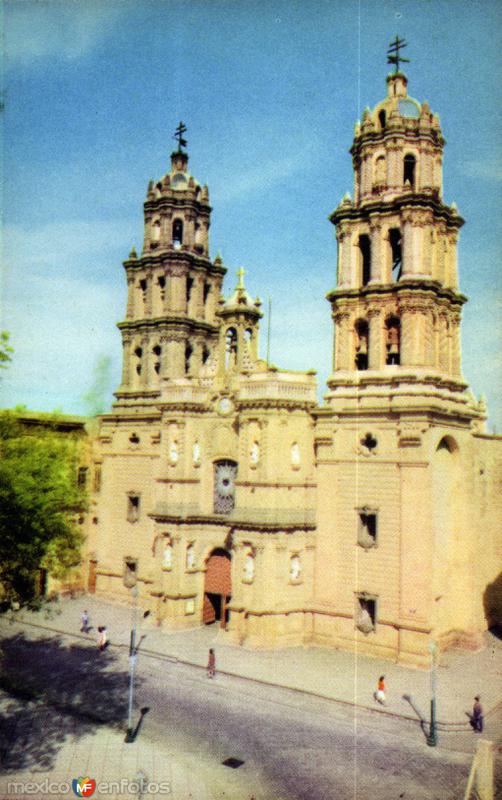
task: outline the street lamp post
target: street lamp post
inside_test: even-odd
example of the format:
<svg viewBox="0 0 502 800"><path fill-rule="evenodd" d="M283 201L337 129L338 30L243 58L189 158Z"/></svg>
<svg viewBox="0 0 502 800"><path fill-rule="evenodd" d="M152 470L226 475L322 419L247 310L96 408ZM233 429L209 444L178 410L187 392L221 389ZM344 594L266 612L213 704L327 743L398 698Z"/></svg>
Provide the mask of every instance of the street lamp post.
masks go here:
<svg viewBox="0 0 502 800"><path fill-rule="evenodd" d="M433 747L437 745L437 734L436 711L436 675L437 653L437 647L436 643L432 641L429 645L429 651L431 655L431 695L430 718L430 725L429 734L426 741L429 746Z"/></svg>
<svg viewBox="0 0 502 800"><path fill-rule="evenodd" d="M138 600L138 588L135 584L131 589L132 603L132 614L130 638L129 659L129 683L128 706L128 713L127 730L125 740L126 743L132 743L135 738L132 722L134 687L134 675L137 658L138 648L141 641L137 644L137 622ZM146 618L151 612L145 611L142 618Z"/></svg>

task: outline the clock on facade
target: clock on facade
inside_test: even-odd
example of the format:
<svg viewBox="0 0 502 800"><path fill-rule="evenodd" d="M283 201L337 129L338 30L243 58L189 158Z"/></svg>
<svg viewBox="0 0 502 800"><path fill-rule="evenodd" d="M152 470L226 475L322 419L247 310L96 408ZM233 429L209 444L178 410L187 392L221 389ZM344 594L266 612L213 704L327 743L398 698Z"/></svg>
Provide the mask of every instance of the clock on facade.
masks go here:
<svg viewBox="0 0 502 800"><path fill-rule="evenodd" d="M217 409L218 413L222 415L226 415L230 414L233 410L234 406L232 400L228 396L224 396L219 399L217 403Z"/></svg>

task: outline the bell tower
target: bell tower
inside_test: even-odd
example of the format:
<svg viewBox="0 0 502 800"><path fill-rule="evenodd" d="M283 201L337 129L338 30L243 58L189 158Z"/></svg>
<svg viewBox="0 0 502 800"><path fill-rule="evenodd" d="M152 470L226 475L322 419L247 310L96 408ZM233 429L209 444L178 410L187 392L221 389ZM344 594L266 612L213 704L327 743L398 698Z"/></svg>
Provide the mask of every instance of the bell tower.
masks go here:
<svg viewBox="0 0 502 800"><path fill-rule="evenodd" d="M399 70L401 40L397 40L391 57L396 70L387 77L387 96L357 122L351 152L354 171L354 197L345 196L330 217L338 239L337 287L328 294L335 328L333 370L328 380L327 404L317 413L316 460L318 503L317 569L314 596L323 615L332 614L332 623L323 625L318 641L324 640L413 663L428 665L430 638L444 648L457 641L477 647L483 624L482 592L473 586L472 567L476 524L473 510L480 507L475 488L466 492L462 476L472 475L483 432L487 408L474 398L461 374L460 327L461 309L467 298L459 292L456 253L458 232L463 222L454 204L448 205L442 196L442 162L444 142L437 114L408 94L408 78Z"/></svg>
<svg viewBox="0 0 502 800"><path fill-rule="evenodd" d="M210 206L207 186L201 186L188 171L188 156L184 136L186 128L181 122L174 134L179 146L171 155L171 169L160 181L149 181L144 209L144 241L141 256L133 249L124 263L127 278L128 294L126 320L118 324L123 340L123 369L121 386L116 394L118 405L159 400L163 386L170 382L189 381L199 376L200 371L213 354L218 340L218 321L216 317L223 277L226 271L219 257L212 262L209 257Z"/></svg>
<svg viewBox="0 0 502 800"><path fill-rule="evenodd" d="M408 79L399 69L399 48L392 58L397 70L387 77L387 97L372 110L365 109L361 124L357 122L351 152L354 171L354 199L346 194L329 219L335 225L338 244L337 288L329 294L335 327L334 370L328 382L330 404L341 409L363 393L381 393L383 386L392 387L392 404L398 406L401 399L409 407L410 396L425 395L436 403L453 402L459 410L467 406L466 384L461 373L460 330L461 307L467 298L458 291L457 260L456 256L458 232L463 223L455 204L447 205L442 197L442 160L444 143L438 116L432 113L427 102L420 103L408 95Z"/></svg>

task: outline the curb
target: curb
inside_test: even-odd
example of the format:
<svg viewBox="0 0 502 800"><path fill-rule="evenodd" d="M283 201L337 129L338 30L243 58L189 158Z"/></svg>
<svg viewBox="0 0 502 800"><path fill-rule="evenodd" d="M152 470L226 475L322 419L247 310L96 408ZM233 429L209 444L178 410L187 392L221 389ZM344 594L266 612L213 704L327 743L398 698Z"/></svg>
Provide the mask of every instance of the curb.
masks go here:
<svg viewBox="0 0 502 800"><path fill-rule="evenodd" d="M414 716L341 699L308 689L300 688L283 683L279 684L269 680L253 677L230 671L218 669L218 674L233 678L251 682L260 685L284 689L299 694L313 697L341 705L350 708L358 709L392 718L404 720L417 724L429 724L427 720ZM207 667L186 659L152 650L140 649L141 654L150 658L180 664L205 671ZM88 636L80 633L75 633L27 621L9 620L7 621L22 626L27 626L41 630L46 630L59 635L81 640L90 643ZM464 721L456 722L449 722L442 720L436 720L437 729L447 733L469 731L469 723ZM121 643L115 644L109 642L109 647L119 650L129 650L129 645ZM500 704L497 704L485 714L485 718L491 714Z"/></svg>

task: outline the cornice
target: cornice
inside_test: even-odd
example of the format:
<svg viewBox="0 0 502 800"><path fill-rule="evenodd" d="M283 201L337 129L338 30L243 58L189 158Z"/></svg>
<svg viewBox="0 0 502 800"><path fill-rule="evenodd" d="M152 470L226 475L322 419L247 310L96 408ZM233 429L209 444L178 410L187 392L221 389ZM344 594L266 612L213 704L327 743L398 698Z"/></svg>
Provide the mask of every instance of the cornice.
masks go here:
<svg viewBox="0 0 502 800"><path fill-rule="evenodd" d="M127 320L117 323L117 327L124 332L148 332L152 329L159 329L160 332L175 328L181 331L196 335L212 334L217 335L219 330L219 326L202 321L198 321L191 318L175 316L171 317L163 316L149 319Z"/></svg>
<svg viewBox="0 0 502 800"><path fill-rule="evenodd" d="M326 299L332 303L341 300L347 300L351 305L359 302L364 299L370 302L374 299L382 299L386 297L392 297L403 302L408 298L414 302L419 297L423 297L424 301L431 300L435 302L440 300L458 307L467 302L468 297L447 287L442 287L440 283L434 280L426 278L414 278L412 279L403 279L391 284L374 284L357 288L341 288L332 290L326 295ZM342 308L339 313L343 313Z"/></svg>
<svg viewBox="0 0 502 800"><path fill-rule="evenodd" d="M389 215L419 208L432 211L434 215L434 221L439 219L445 222L451 228L457 230L465 223L463 218L438 200L431 194L423 192L407 193L387 201L379 199L375 200L369 200L362 205L348 205L335 209L328 218L334 225L338 225L344 221L370 221L370 215L380 214Z"/></svg>
<svg viewBox="0 0 502 800"><path fill-rule="evenodd" d="M128 259L122 262L126 271L137 271L143 269L149 269L157 267L166 267L171 263L174 265L181 265L184 261L188 268L199 270L212 274L224 276L228 270L225 267L216 265L206 257L189 250L180 250L168 247L161 251L144 253L139 257L135 259Z"/></svg>

